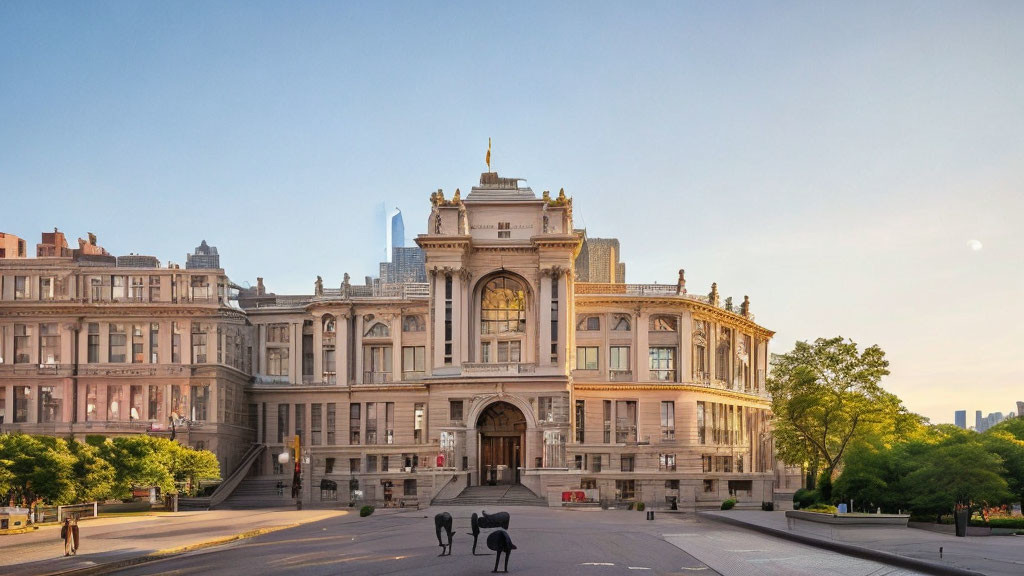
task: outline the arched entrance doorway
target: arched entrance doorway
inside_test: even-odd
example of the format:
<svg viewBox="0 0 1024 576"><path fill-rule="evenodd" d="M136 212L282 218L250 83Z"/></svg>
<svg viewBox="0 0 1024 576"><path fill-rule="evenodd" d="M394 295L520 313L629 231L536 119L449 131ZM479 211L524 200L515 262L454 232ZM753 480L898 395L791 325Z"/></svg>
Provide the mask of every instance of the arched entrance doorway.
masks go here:
<svg viewBox="0 0 1024 576"><path fill-rule="evenodd" d="M527 426L526 418L522 411L511 403L500 401L487 406L479 416L476 423L479 437L479 468L481 485L519 484L519 469L522 465L523 451Z"/></svg>

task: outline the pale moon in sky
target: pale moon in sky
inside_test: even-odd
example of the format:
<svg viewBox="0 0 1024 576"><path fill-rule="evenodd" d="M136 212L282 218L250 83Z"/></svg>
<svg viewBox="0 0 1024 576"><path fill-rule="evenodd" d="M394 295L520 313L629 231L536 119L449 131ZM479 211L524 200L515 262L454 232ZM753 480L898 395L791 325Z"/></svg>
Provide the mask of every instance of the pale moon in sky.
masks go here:
<svg viewBox="0 0 1024 576"><path fill-rule="evenodd" d="M976 239L971 239L967 244L969 248L973 251L981 251L983 247L982 242Z"/></svg>

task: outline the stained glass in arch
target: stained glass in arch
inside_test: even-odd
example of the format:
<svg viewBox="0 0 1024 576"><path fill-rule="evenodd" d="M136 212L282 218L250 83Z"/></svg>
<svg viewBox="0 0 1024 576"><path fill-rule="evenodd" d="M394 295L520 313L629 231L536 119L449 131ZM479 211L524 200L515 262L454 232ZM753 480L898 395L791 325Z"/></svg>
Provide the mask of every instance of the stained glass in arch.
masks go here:
<svg viewBox="0 0 1024 576"><path fill-rule="evenodd" d="M524 332L526 325L526 315L525 311L526 295L524 286L520 281L507 277L498 277L488 282L483 290L481 298L481 333L486 334L497 334L515 332Z"/></svg>

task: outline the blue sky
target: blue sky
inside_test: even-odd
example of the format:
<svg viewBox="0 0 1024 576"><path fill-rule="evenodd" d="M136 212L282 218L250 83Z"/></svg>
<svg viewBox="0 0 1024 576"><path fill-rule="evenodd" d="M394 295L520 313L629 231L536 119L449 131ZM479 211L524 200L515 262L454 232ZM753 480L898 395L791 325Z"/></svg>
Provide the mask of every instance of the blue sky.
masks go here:
<svg viewBox="0 0 1024 576"><path fill-rule="evenodd" d="M73 239L93 231L112 254L143 253L178 262L204 238L220 249L223 264L235 281L253 283L260 275L274 292L309 292L318 273L329 286L376 271L382 237L381 202L402 207L409 237L423 230L432 189L471 188L482 170L488 136L494 140L494 166L504 175L525 177L536 191L564 189L575 198L575 220L593 235L620 237L629 282L673 282L678 268L686 268L691 291L705 291L717 280L724 295L749 295L759 322L777 331L773 351L787 351L795 340L839 334L885 348L893 365L885 385L934 421L952 421L954 409L1008 412L1023 395L1024 366L1017 349L1024 336L1017 300L1022 292L1024 185L1024 4L1016 2L643 3L274 3L4 2L0 11L0 229L37 242L39 232L58 226Z"/></svg>

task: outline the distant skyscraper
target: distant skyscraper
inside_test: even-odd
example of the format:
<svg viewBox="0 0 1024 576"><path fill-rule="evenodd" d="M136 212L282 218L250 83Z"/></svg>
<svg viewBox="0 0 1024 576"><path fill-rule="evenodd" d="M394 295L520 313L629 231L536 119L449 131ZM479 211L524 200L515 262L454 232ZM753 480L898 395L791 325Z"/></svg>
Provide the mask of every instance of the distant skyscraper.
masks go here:
<svg viewBox="0 0 1024 576"><path fill-rule="evenodd" d="M186 254L186 269L220 269L219 255L216 247L209 246L205 240L196 248L194 254Z"/></svg>
<svg viewBox="0 0 1024 576"><path fill-rule="evenodd" d="M391 217L391 248L400 247L404 247L405 234L403 217L400 209L396 208Z"/></svg>
<svg viewBox="0 0 1024 576"><path fill-rule="evenodd" d="M612 238L607 239L587 237L585 229L576 231L583 233L584 239L580 252L575 261L576 275L576 280L582 282L609 283L625 283L625 263L619 262L620 252L618 239Z"/></svg>
<svg viewBox="0 0 1024 576"><path fill-rule="evenodd" d="M1018 401L1016 402L1017 410L1016 416L1019 417L1024 417L1024 401Z"/></svg>
<svg viewBox="0 0 1024 576"><path fill-rule="evenodd" d="M955 425L962 429L966 429L966 410L956 410L955 413Z"/></svg>

